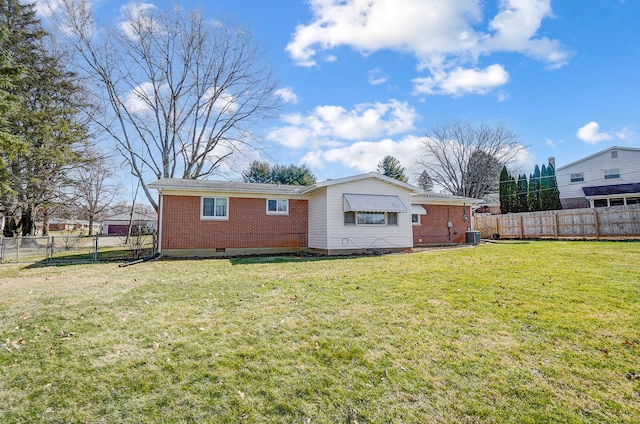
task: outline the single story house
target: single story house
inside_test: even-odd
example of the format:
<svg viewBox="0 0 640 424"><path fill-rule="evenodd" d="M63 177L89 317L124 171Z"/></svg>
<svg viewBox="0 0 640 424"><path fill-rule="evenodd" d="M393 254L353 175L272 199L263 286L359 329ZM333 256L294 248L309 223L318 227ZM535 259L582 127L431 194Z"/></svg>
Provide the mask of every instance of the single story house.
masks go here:
<svg viewBox="0 0 640 424"><path fill-rule="evenodd" d="M149 187L159 191L158 248L161 254L168 256L227 256L308 251L332 255L373 251L380 252L409 250L414 246L465 242L465 232L472 228L471 210L475 199L421 193L418 187L375 173L369 173L320 182L310 186L293 186L220 181L163 179L150 183Z"/></svg>
<svg viewBox="0 0 640 424"><path fill-rule="evenodd" d="M139 230L145 233L150 233L156 231L157 219L157 214L153 213L143 213L135 211L132 215L130 212L122 213L106 217L101 222L101 234L112 236L126 236L131 226L131 234L137 234Z"/></svg>

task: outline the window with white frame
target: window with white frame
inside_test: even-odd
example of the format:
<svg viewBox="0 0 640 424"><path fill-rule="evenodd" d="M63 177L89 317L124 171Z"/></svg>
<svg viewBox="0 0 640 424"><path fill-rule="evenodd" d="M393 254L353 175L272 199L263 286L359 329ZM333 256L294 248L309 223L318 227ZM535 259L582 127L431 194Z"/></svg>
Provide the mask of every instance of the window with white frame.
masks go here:
<svg viewBox="0 0 640 424"><path fill-rule="evenodd" d="M605 170L604 171L604 178L605 180L612 179L618 179L620 178L620 174L619 169L607 169Z"/></svg>
<svg viewBox="0 0 640 424"><path fill-rule="evenodd" d="M344 213L344 225L355 225L362 226L360 225L383 226L398 226L398 213L394 212L359 212L349 211Z"/></svg>
<svg viewBox="0 0 640 424"><path fill-rule="evenodd" d="M583 182L584 180L584 175L581 171L580 173L572 173L570 176L570 182L574 183L577 182Z"/></svg>
<svg viewBox="0 0 640 424"><path fill-rule="evenodd" d="M201 197L201 219L206 220L224 220L228 219L228 198L217 198Z"/></svg>
<svg viewBox="0 0 640 424"><path fill-rule="evenodd" d="M420 219L420 215L418 214L412 214L411 217L413 226L414 225L419 225L421 224Z"/></svg>
<svg viewBox="0 0 640 424"><path fill-rule="evenodd" d="M267 199L267 214L288 215L288 199Z"/></svg>

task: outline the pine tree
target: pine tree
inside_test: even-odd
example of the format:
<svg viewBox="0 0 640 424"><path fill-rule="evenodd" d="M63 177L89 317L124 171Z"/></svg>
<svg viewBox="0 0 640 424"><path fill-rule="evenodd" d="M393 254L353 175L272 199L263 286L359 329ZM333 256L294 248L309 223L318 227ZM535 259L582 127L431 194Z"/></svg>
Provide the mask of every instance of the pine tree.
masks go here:
<svg viewBox="0 0 640 424"><path fill-rule="evenodd" d="M10 176L8 171L9 163L14 160L15 156L19 153L24 151L25 146L21 139L12 134L9 124L12 116L18 108L18 98L9 91L14 89L20 75L20 68L12 64L10 60L10 53L7 44L9 32L5 24L3 22L0 26L0 193L11 192Z"/></svg>
<svg viewBox="0 0 640 424"><path fill-rule="evenodd" d="M432 179L428 172L425 170L423 170L418 178L417 185L425 191L423 192L429 192L433 191L434 184Z"/></svg>
<svg viewBox="0 0 640 424"><path fill-rule="evenodd" d="M511 189L511 184L512 177L507 170L506 166L503 166L499 177L499 194L501 214L505 214L514 211L513 204L513 196L514 194Z"/></svg>
<svg viewBox="0 0 640 424"><path fill-rule="evenodd" d="M516 205L516 212L528 212L529 210L527 198L528 198L528 182L526 177L526 173L521 175L519 175L517 184Z"/></svg>
<svg viewBox="0 0 640 424"><path fill-rule="evenodd" d="M18 227L23 236L34 234L36 213L41 207L57 202L60 187L65 181L67 171L81 159L74 149L88 139L86 128L80 122L78 112L80 87L74 82L74 75L65 71L62 58L53 54L51 46L47 45L47 34L36 17L33 4L23 5L17 0L0 0L0 22L10 31L3 43L2 50L10 53L11 62L21 65L22 75L7 91L18 99L15 110L3 129L23 142L27 149L8 160L8 170L12 192L6 193L1 200L4 210L20 216Z"/></svg>
<svg viewBox="0 0 640 424"><path fill-rule="evenodd" d="M549 181L549 192L550 190L549 199L549 206L548 210L558 210L562 209L557 181L555 174L555 169L550 163L547 168Z"/></svg>
<svg viewBox="0 0 640 424"><path fill-rule="evenodd" d="M528 207L529 211L540 211L540 187L541 175L540 168L536 164L534 171L534 173L530 175L528 189Z"/></svg>
<svg viewBox="0 0 640 424"><path fill-rule="evenodd" d="M394 179L404 182L408 182L408 179L405 174L406 169L400 163L396 158L388 154L378 165L377 171L381 174Z"/></svg>
<svg viewBox="0 0 640 424"><path fill-rule="evenodd" d="M544 163L541 168L540 187L540 210L542 211L549 210L549 206L551 194L550 189L551 189L547 166Z"/></svg>

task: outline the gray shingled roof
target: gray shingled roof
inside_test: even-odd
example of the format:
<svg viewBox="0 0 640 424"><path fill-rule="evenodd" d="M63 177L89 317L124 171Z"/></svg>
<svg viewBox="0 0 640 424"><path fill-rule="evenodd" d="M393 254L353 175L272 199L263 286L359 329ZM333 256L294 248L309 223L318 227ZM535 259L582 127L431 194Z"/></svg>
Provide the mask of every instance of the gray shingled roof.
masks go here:
<svg viewBox="0 0 640 424"><path fill-rule="evenodd" d="M298 186L273 184L251 183L226 181L212 180L195 180L173 179L162 179L148 184L148 187L154 189L212 191L226 192L251 193L280 194L300 194L302 190L306 189L306 186Z"/></svg>

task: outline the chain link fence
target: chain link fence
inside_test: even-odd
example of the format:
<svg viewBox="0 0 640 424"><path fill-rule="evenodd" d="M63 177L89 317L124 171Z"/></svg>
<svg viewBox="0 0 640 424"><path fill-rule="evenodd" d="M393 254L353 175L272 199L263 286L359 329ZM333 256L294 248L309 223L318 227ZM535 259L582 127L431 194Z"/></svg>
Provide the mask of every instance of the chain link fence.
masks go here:
<svg viewBox="0 0 640 424"><path fill-rule="evenodd" d="M69 235L56 235L36 237L16 237L12 238L0 237L0 262L22 262L26 263L47 262L86 262L109 261L124 261L135 260L153 255L156 251L156 241L155 234L142 234L129 236L109 236L99 235L91 236Z"/></svg>

